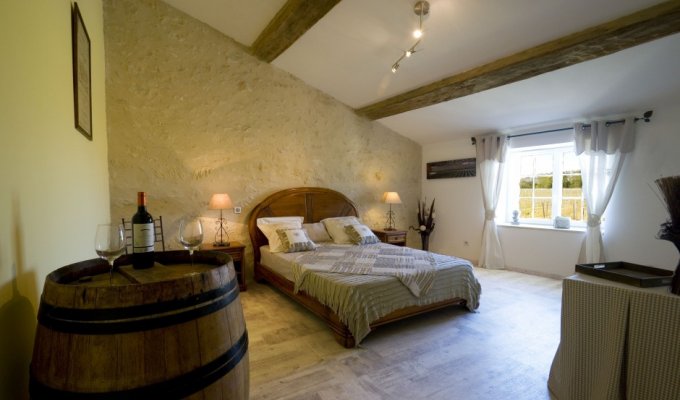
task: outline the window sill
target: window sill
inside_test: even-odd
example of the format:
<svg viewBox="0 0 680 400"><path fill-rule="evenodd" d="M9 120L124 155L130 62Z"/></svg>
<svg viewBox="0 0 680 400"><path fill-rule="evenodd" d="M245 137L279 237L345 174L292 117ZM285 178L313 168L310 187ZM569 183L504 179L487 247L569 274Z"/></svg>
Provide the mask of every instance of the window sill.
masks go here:
<svg viewBox="0 0 680 400"><path fill-rule="evenodd" d="M586 227L572 227L568 229L559 229L549 225L529 224L523 224L515 225L510 223L504 222L498 222L495 224L499 227L518 229L528 229L548 231L568 232L581 233L586 233Z"/></svg>

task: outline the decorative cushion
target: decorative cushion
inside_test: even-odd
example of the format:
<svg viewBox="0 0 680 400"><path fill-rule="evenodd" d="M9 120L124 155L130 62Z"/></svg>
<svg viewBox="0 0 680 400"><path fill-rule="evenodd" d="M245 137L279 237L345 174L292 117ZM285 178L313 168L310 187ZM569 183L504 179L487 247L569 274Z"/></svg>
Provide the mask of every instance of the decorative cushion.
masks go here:
<svg viewBox="0 0 680 400"><path fill-rule="evenodd" d="M303 217L269 217L265 218L257 218L257 226L267 238L272 253L287 251L287 247L284 247L276 231L279 229L301 229L302 225Z"/></svg>
<svg viewBox="0 0 680 400"><path fill-rule="evenodd" d="M277 233L287 253L306 251L314 250L316 248L316 244L309 239L304 229L278 229Z"/></svg>
<svg viewBox="0 0 680 400"><path fill-rule="evenodd" d="M354 224L345 226L345 231L350 238L352 243L360 245L379 243L380 239L372 232L372 230L365 225L361 224Z"/></svg>
<svg viewBox="0 0 680 400"><path fill-rule="evenodd" d="M315 223L302 224L302 226L311 241L320 243L323 242L328 242L333 240L330 236L323 223L319 222Z"/></svg>
<svg viewBox="0 0 680 400"><path fill-rule="evenodd" d="M321 222L323 223L331 237L334 243L339 244L348 244L352 243L344 228L346 225L361 224L361 222L357 217L351 216L347 216L343 217L336 217L323 219Z"/></svg>

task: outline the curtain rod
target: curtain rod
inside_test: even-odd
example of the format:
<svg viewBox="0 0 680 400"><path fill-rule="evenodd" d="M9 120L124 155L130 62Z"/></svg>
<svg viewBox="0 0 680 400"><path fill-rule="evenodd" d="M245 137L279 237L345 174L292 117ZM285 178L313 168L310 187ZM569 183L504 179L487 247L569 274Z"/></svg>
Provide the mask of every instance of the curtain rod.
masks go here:
<svg viewBox="0 0 680 400"><path fill-rule="evenodd" d="M507 138L521 137L526 136L556 132L572 130L574 127L565 127L563 128L559 128L547 130L532 132L525 133L513 135L508 135ZM653 110L649 110L644 113L642 117L635 117L634 122L640 121L649 122L653 114ZM625 119L619 119L621 120L606 121L605 125L607 126L621 123L625 123ZM476 137L471 138L472 145L476 145ZM590 124L584 124L583 127L590 127Z"/></svg>

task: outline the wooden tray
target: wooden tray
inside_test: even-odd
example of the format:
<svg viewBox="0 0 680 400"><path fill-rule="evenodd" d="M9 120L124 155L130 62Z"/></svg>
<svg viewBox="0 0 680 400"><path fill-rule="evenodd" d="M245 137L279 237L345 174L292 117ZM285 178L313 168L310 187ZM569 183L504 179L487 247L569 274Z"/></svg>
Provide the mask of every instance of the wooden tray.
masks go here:
<svg viewBox="0 0 680 400"><path fill-rule="evenodd" d="M670 285L674 271L672 271L620 261L618 262L611 262L587 264L576 264L575 268L576 272L584 273L606 279L640 287L653 287Z"/></svg>

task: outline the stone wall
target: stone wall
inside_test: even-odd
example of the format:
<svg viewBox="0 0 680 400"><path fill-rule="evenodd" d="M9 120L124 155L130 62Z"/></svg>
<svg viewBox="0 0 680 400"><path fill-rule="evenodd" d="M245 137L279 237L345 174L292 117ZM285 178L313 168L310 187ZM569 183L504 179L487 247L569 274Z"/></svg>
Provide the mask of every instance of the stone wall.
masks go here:
<svg viewBox="0 0 680 400"><path fill-rule="evenodd" d="M387 206L379 202L383 191L398 191L405 204L395 207L398 228L415 224L415 211L420 194L421 146L377 123L358 116L351 109L287 73L250 55L247 49L214 29L159 1L108 0L104 4L106 51L110 184L112 218L129 217L135 212L135 192L147 191L150 213L164 217L167 246L178 248L175 231L180 217L193 213L204 217L209 242L217 212L206 208L211 193L228 192L236 205L244 208L239 216L228 210L224 216L229 220L230 239L249 243L246 224L248 212L261 200L276 190L300 186L327 187L344 193L359 205L361 216L370 227L384 226ZM419 238L412 233L408 237L412 245L419 246ZM247 266L251 268L252 258L247 256Z"/></svg>

